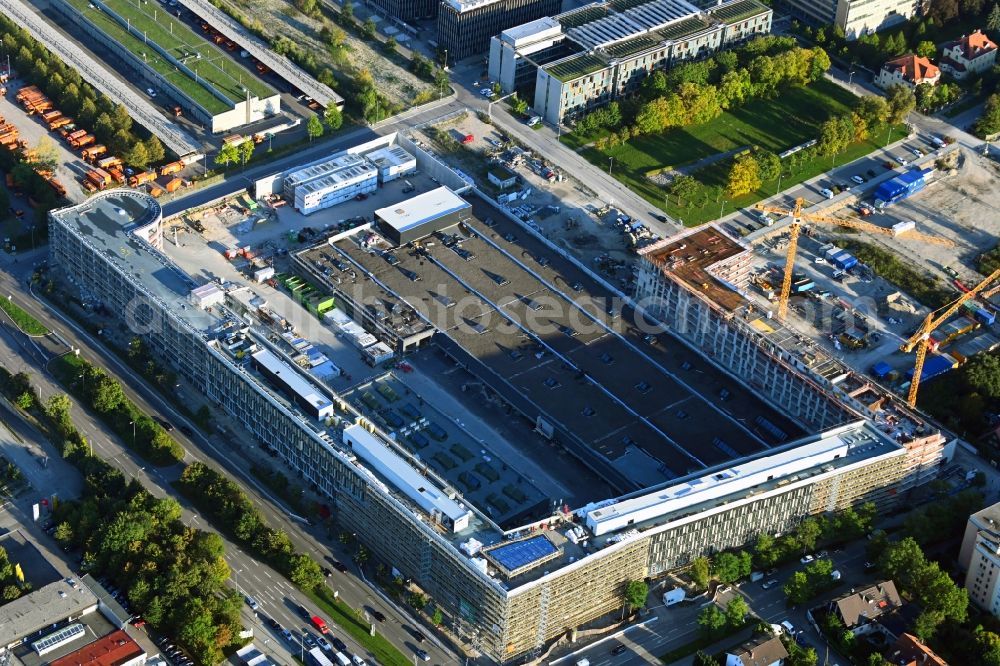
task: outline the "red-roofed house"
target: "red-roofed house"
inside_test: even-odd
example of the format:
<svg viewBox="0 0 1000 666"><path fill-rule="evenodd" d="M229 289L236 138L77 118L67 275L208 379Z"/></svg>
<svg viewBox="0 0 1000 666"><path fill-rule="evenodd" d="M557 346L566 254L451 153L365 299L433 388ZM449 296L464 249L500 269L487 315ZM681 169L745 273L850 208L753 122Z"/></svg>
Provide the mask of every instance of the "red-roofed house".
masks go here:
<svg viewBox="0 0 1000 666"><path fill-rule="evenodd" d="M956 79L963 79L971 73L978 73L991 69L996 60L997 52L997 45L979 30L954 41L944 44L940 67Z"/></svg>
<svg viewBox="0 0 1000 666"><path fill-rule="evenodd" d="M147 654L124 630L117 630L65 656L50 662L49 666L141 666L146 663Z"/></svg>
<svg viewBox="0 0 1000 666"><path fill-rule="evenodd" d="M927 646L922 643L916 636L905 632L889 650L890 663L906 666L949 666L948 663Z"/></svg>
<svg viewBox="0 0 1000 666"><path fill-rule="evenodd" d="M878 86L885 89L894 84L903 84L912 88L925 83L934 85L940 80L941 70L926 58L912 54L908 54L886 62L873 82Z"/></svg>

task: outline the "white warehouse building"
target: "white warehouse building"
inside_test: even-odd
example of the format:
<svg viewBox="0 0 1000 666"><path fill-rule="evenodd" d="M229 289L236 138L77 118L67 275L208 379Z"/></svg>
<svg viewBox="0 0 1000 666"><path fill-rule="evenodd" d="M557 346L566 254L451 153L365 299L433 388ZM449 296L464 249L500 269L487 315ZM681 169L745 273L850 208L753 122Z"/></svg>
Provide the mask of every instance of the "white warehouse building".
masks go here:
<svg viewBox="0 0 1000 666"><path fill-rule="evenodd" d="M369 193L377 190L379 169L372 163L359 155L346 153L296 171L288 175L285 179L283 188L286 199L290 201L299 212L305 215L336 205L363 193Z"/></svg>

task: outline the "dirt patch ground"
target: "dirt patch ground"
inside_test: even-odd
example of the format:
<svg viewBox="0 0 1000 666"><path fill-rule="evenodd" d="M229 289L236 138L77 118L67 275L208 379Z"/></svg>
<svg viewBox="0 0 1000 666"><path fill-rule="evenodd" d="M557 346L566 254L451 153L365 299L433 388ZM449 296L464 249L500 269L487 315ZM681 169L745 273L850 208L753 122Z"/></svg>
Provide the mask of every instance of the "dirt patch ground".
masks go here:
<svg viewBox="0 0 1000 666"><path fill-rule="evenodd" d="M318 21L306 16L294 8L292 4L283 0L229 0L228 4L235 7L250 19L259 21L269 35L281 35L287 37L304 51L313 54L320 63L328 65L337 72L353 74L365 69L372 75L379 93L400 104L410 106L418 94L431 94L433 86L385 57L376 50L379 43L365 42L344 29L344 45L336 54L319 36L324 23L337 30L328 20Z"/></svg>

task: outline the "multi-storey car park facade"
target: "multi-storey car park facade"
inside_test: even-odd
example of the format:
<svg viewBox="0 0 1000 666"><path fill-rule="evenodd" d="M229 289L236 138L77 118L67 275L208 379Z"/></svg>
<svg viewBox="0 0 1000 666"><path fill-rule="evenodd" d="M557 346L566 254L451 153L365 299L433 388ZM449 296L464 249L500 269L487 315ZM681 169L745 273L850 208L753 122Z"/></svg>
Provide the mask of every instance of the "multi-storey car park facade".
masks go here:
<svg viewBox="0 0 1000 666"><path fill-rule="evenodd" d="M704 553L742 545L759 534L788 530L804 517L872 500L885 510L905 498L905 491L925 479L941 458L943 437L927 427L920 437L904 428L917 417L898 407L891 422L857 408L863 398L827 389L788 359L778 375L761 372L757 392L776 407L783 397L807 404L794 415L808 435L772 415L769 431L781 425L791 431L782 439L726 423L725 410L771 411L761 402L743 404L737 397L721 406L693 393L685 399L697 417L684 425L669 421L661 404L682 387L654 358L644 356L625 334L598 327L571 336L559 322L552 331L521 330L516 336L533 338L527 348L542 355L521 367L521 382L539 365L538 384L558 366L588 367L593 379L564 369L565 394L531 390L523 409L549 424L555 438L570 412L558 413L559 405L581 397L598 412L591 417L572 416L586 428L620 427L674 468L652 484L639 465L622 465L642 447L610 447L576 433L580 443L559 442L567 447L595 445L594 459L605 458L607 478L616 473L627 490L618 497L596 497L575 510L567 507L506 532L428 466L419 464L412 451L364 418L344 400L297 370L263 324L239 315L231 308L248 287L223 283L214 299L155 246L161 215L155 200L137 192L116 189L50 215L51 265L85 294L99 296L200 392L225 409L263 443L275 449L285 463L333 499L342 528L357 533L374 554L420 586L449 614L459 634L498 663L520 662L540 652L549 641L591 620L621 609L626 582L659 575ZM512 356L496 360L482 353L486 345L505 344L508 323L483 317L491 307L496 317L560 295L540 293L548 274L519 260L517 249L503 250L498 239L510 219L487 225L480 218L491 210L476 196L461 222L437 234L461 233L467 240L457 245L436 245L397 272L421 268L426 288L437 271L476 294L461 317L426 318L455 359L481 358L486 371L498 372L495 363L519 364ZM731 246L695 271L703 283L689 284L687 272L675 281L663 260L649 261L644 280L688 287L699 304L739 288L744 248L730 238L719 239ZM646 390L613 383L615 375L595 369L613 354L630 375L641 365L653 365ZM324 243L317 251L335 252L363 267L368 253L354 254L350 235ZM372 276L384 293L403 301L413 296L386 273ZM736 369L720 347L716 357L692 358L712 373ZM502 301L480 277L499 288L498 274L512 290L536 289ZM629 412L626 397L635 388L650 411ZM722 313L703 313L704 325L731 326ZM590 280L577 291L580 302L597 288ZM605 312L601 304L581 306L595 319ZM711 442L718 430L729 440L723 448ZM378 226L354 231L370 241ZM689 331L676 334L697 348ZM511 395L498 376L497 392ZM781 393L778 376L793 387Z"/></svg>
<svg viewBox="0 0 1000 666"><path fill-rule="evenodd" d="M551 123L560 123L635 91L644 77L655 70L669 68L679 62L703 58L721 49L737 45L756 35L767 34L771 30L772 10L755 0L731 0L703 10L685 0L608 0L510 28L491 38L489 57L489 77L499 83L505 93L526 88L533 89L534 110Z"/></svg>

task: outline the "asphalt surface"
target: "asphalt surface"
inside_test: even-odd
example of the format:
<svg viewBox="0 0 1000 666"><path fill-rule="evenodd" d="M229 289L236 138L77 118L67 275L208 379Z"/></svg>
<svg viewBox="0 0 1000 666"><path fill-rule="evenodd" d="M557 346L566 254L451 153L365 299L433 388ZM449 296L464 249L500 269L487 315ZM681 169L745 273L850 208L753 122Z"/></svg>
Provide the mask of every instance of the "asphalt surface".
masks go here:
<svg viewBox="0 0 1000 666"><path fill-rule="evenodd" d="M12 295L18 304L81 352L81 356L102 366L121 380L126 394L144 413L156 415L176 425L186 424L196 432L196 438L188 438L176 428L171 434L186 448L185 463L201 461L223 469L247 493L269 524L286 530L295 548L327 566L331 557L349 566L347 574L335 571L326 583L344 601L356 609L381 611L387 619L376 628L406 655L412 655L418 647L429 653L433 664L458 664L459 658L426 629L421 629L427 640L419 645L407 628L417 626L407 612L384 598L361 578L361 574L337 540L327 535L324 529L310 528L290 518L291 512L278 500L274 498L249 475L247 457L236 455L217 439L206 438L152 388L136 380L133 372L81 327L43 304L26 291L25 282L34 261L44 258L44 250L20 254L16 261L8 255L0 255L0 291ZM259 602L261 610L297 635L309 624L296 613L297 603L324 617L313 604L276 571L260 563L222 535L226 543L227 559L233 572L232 585ZM139 479L156 497L173 496L184 508L182 520L201 529L216 531L169 484L180 476L182 465L156 469L131 452L103 424L77 405L73 408L74 421L99 454L127 475ZM29 371L43 398L64 392L47 372L46 363L52 356L43 343L26 340L4 317L0 333L0 357L9 371ZM254 629L257 644L282 665L294 666L293 653L300 654L299 644L288 645L278 630L268 628L244 605L245 624ZM68 466L55 478L28 478L46 488L73 488L75 470ZM354 654L367 658L367 654L327 618L333 634L345 641ZM30 515L30 499L19 499L24 515ZM58 452L49 447L48 458L58 458Z"/></svg>

